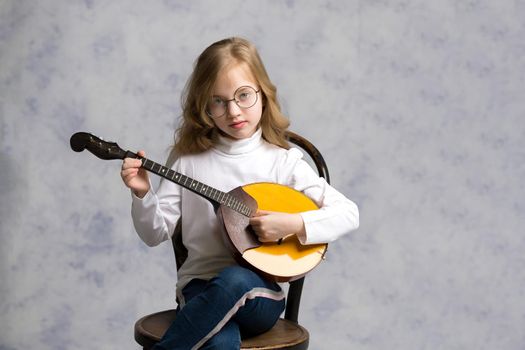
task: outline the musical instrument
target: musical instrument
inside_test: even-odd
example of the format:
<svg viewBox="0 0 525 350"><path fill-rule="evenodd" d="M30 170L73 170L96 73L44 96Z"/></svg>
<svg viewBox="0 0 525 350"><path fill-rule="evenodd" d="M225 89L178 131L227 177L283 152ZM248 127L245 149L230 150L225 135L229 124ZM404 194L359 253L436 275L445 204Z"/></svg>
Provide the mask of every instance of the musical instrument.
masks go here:
<svg viewBox="0 0 525 350"><path fill-rule="evenodd" d="M310 199L300 192L286 186L272 183L253 183L238 187L229 192L223 192L184 175L130 151L124 151L114 142L108 142L86 132L80 132L73 134L70 140L71 147L75 152L80 152L86 149L101 159L108 160L130 158L137 158L141 160L143 168L151 172L177 184L210 201L214 207L218 218L223 227L225 241L232 250L234 256L241 265L246 265L269 279L279 282L291 281L300 278L317 266L324 258L327 248L327 244L302 245L295 234L291 234L274 243L261 243L249 225L249 219L256 213L257 209L280 212L295 213L318 209L317 205Z"/></svg>

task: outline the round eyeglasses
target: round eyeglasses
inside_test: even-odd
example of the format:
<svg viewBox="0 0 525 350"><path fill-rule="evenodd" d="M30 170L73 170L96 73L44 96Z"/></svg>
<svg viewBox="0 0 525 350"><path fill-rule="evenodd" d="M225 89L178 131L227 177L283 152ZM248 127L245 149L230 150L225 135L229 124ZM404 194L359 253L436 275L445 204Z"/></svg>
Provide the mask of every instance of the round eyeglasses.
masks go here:
<svg viewBox="0 0 525 350"><path fill-rule="evenodd" d="M258 94L261 90L256 90L252 87L248 86L240 86L234 93L234 99L225 100L217 96L212 96L209 101L207 105L206 112L210 117L214 118L218 118L224 116L227 112L229 102L234 101L240 109L247 109L253 106L257 103L258 99Z"/></svg>

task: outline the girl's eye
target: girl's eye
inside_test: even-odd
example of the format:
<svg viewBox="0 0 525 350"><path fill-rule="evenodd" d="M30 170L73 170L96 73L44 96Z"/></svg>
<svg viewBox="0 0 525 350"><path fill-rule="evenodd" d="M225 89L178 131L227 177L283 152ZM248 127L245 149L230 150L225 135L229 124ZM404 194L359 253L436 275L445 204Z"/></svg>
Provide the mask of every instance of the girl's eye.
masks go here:
<svg viewBox="0 0 525 350"><path fill-rule="evenodd" d="M213 96L211 100L211 104L215 106L220 106L224 104L224 101L220 98L216 96Z"/></svg>
<svg viewBox="0 0 525 350"><path fill-rule="evenodd" d="M241 92L238 94L238 98L240 101L244 101L248 99L249 99L250 95L250 92Z"/></svg>

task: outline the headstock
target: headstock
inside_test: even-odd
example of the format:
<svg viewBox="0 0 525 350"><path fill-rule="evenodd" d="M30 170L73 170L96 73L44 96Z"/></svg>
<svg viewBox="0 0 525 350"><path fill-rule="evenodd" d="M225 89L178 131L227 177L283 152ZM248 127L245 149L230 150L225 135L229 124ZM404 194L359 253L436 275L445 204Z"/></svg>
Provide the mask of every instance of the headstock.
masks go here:
<svg viewBox="0 0 525 350"><path fill-rule="evenodd" d="M83 132L77 132L71 136L70 141L70 145L72 149L76 152L80 152L86 149L92 153L96 156L101 159L107 160L118 159L124 159L129 153L120 148L117 143L113 142L108 142L101 139L89 133Z"/></svg>

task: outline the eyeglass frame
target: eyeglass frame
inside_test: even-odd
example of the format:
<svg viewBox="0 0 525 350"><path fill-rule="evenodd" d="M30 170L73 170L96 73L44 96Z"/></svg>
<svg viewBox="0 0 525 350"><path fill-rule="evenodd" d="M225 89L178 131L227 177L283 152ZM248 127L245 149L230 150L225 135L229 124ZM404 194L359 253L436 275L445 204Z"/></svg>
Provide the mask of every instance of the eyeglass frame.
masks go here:
<svg viewBox="0 0 525 350"><path fill-rule="evenodd" d="M258 95L261 91L262 90L257 90L253 87L248 85L244 85L237 88L234 92L234 97L233 99L223 100L221 99L225 107L225 111L222 115L218 116L214 116L208 111L208 107L207 106L205 111L208 116L215 119L224 117L228 112L229 104L233 100L237 106L242 109L248 109L254 106L258 101ZM237 100L236 100L235 96L240 89L242 89L243 88L249 88L255 91L256 98L254 102L251 106L247 107L243 107L239 105L239 101Z"/></svg>

